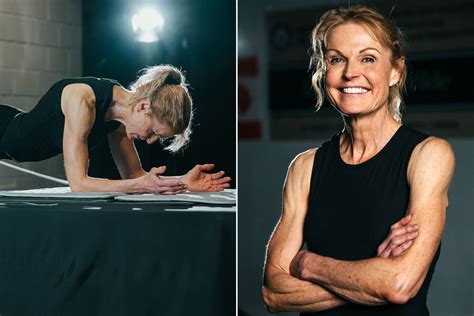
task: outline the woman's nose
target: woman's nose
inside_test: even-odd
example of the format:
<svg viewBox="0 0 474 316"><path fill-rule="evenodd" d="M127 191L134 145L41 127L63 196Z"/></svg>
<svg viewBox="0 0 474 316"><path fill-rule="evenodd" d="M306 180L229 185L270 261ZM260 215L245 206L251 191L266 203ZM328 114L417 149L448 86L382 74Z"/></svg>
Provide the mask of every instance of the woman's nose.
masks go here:
<svg viewBox="0 0 474 316"><path fill-rule="evenodd" d="M155 135L148 137L146 140L148 144L152 144L158 140L159 136L158 135Z"/></svg>
<svg viewBox="0 0 474 316"><path fill-rule="evenodd" d="M343 74L345 79L350 80L359 76L360 76L360 70L357 65L353 62L347 62Z"/></svg>

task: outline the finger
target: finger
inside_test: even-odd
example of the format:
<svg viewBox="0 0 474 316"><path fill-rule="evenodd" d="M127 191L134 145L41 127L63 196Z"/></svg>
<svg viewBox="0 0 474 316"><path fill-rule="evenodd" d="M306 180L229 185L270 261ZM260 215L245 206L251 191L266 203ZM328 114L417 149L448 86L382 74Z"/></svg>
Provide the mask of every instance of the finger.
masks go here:
<svg viewBox="0 0 474 316"><path fill-rule="evenodd" d="M180 186L160 186L156 188L156 192L160 193L168 191L173 192L184 190L186 189L186 187L182 185Z"/></svg>
<svg viewBox="0 0 474 316"><path fill-rule="evenodd" d="M389 235L382 243L378 248L377 251L378 254L382 253L387 247L387 246L395 240L393 239L399 236L408 235L408 236L413 232L418 231L419 227L417 224L412 224L414 225L410 225L393 229L391 231ZM395 242L395 246L398 246L399 242ZM413 237L408 237L408 239L417 237L415 236Z"/></svg>
<svg viewBox="0 0 474 316"><path fill-rule="evenodd" d="M215 173L209 175L211 175L211 179L214 180L216 180L222 177L225 173L224 171L222 171Z"/></svg>
<svg viewBox="0 0 474 316"><path fill-rule="evenodd" d="M391 248L387 248L383 250L378 256L378 257L387 258L390 256L391 252Z"/></svg>
<svg viewBox="0 0 474 316"><path fill-rule="evenodd" d="M185 192L185 190L160 190L159 192L155 192L155 194L164 195L172 195L180 193Z"/></svg>
<svg viewBox="0 0 474 316"><path fill-rule="evenodd" d="M166 172L166 166L162 166L158 167L153 167L149 172L149 173L157 175L160 175Z"/></svg>
<svg viewBox="0 0 474 316"><path fill-rule="evenodd" d="M158 178L156 182L158 185L163 186L175 187L178 186L187 186L181 180L175 179Z"/></svg>
<svg viewBox="0 0 474 316"><path fill-rule="evenodd" d="M394 229L392 229L389 235L390 238L393 238L397 236L413 232L418 230L419 226L416 224L411 224L413 225L409 225L401 227Z"/></svg>
<svg viewBox="0 0 474 316"><path fill-rule="evenodd" d="M411 232L413 233L405 234L392 238L391 242L392 248L392 249L395 248L409 240L415 239L418 235L418 232Z"/></svg>
<svg viewBox="0 0 474 316"><path fill-rule="evenodd" d="M411 214L409 214L405 216L401 219L401 223L404 225L408 224L411 219Z"/></svg>
<svg viewBox="0 0 474 316"><path fill-rule="evenodd" d="M205 191L210 192L218 192L223 191L223 188L213 187Z"/></svg>
<svg viewBox="0 0 474 316"><path fill-rule="evenodd" d="M389 237L388 239L387 237L377 249L377 255L379 256L384 252L388 245L390 241Z"/></svg>
<svg viewBox="0 0 474 316"><path fill-rule="evenodd" d="M214 192L218 192L224 190L226 188L230 187L230 184L226 183L225 184L215 185L212 186L208 191Z"/></svg>
<svg viewBox="0 0 474 316"><path fill-rule="evenodd" d="M166 195L172 195L181 194L187 191L185 190L180 190L176 191L166 191L159 194Z"/></svg>
<svg viewBox="0 0 474 316"><path fill-rule="evenodd" d="M214 164L205 164L201 165L198 165L200 170L203 171L209 171L213 169L214 168Z"/></svg>
<svg viewBox="0 0 474 316"><path fill-rule="evenodd" d="M411 240L409 240L407 241L399 246L399 247L394 248L391 252L391 257L394 258L398 257L399 256L407 250L413 243L413 241Z"/></svg>
<svg viewBox="0 0 474 316"><path fill-rule="evenodd" d="M218 180L213 180L213 185L225 184L231 181L231 178L229 177L223 177L225 178L216 179Z"/></svg>
<svg viewBox="0 0 474 316"><path fill-rule="evenodd" d="M155 194L164 195L174 195L177 193L170 191L166 191L157 193Z"/></svg>
<svg viewBox="0 0 474 316"><path fill-rule="evenodd" d="M408 215L404 217L391 226L391 229L393 229L407 225L408 223L411 219L411 215Z"/></svg>

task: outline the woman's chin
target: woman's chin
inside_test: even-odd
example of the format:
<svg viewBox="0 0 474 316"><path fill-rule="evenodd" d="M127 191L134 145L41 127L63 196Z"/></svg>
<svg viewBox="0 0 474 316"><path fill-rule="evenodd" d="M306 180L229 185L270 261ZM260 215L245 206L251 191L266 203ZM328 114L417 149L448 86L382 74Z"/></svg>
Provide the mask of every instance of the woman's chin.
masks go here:
<svg viewBox="0 0 474 316"><path fill-rule="evenodd" d="M337 109L342 115L351 117L358 116L359 116L366 112L366 109L359 106L341 106L337 107Z"/></svg>

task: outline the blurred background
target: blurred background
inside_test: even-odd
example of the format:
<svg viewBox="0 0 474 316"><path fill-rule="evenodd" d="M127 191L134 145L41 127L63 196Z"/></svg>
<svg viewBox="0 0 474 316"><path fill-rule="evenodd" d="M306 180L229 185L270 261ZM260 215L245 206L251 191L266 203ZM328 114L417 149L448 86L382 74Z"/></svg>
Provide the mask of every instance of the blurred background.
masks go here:
<svg viewBox="0 0 474 316"><path fill-rule="evenodd" d="M265 247L281 212L281 195L283 183L289 163L299 153L307 149L317 147L342 129L342 119L327 103L318 113L314 112L315 96L311 87L309 64L310 33L324 11L350 2L333 0L305 1L262 0L258 1L238 0L238 42L239 80L238 84L239 142L238 158L239 166L239 215L238 226L239 308L241 315L267 315L261 296L261 287ZM472 209L474 192L473 178L474 144L474 90L470 86L470 76L474 71L474 2L467 0L379 1L358 1L349 3L368 3L394 18L398 26L406 33L408 44L408 80L404 123L430 134L447 139L453 147L457 157L457 167L451 187L447 221L442 243L441 253L431 285L428 302L431 315L473 315L473 221Z"/></svg>
<svg viewBox="0 0 474 316"><path fill-rule="evenodd" d="M216 163L216 170L223 170L234 179L231 186L235 187L235 77L235 1L147 0L140 1L124 0L0 0L0 103L13 105L29 111L53 83L63 78L81 76L92 76L116 79L126 87L135 80L139 70L149 65L172 64L185 71L195 108L195 117L191 142L188 148L179 154L171 155L164 151L159 143L149 146L145 142L135 141L145 170L161 165L168 166L167 175L183 174L198 163ZM51 182L40 179L0 166L0 190L34 188L56 186ZM106 143L100 148L90 153L91 161L89 172L90 176L113 178L119 177ZM23 167L65 179L62 155L39 163L22 163Z"/></svg>

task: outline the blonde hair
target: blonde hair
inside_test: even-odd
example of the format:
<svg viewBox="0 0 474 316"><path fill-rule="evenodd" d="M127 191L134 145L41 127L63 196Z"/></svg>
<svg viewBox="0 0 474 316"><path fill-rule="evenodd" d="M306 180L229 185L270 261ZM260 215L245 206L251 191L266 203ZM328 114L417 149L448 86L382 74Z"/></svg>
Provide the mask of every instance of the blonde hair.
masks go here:
<svg viewBox="0 0 474 316"><path fill-rule="evenodd" d="M402 116L401 112L403 103L402 95L405 91L405 85L407 74L405 62L405 46L404 35L394 22L387 18L377 11L364 5L356 5L330 10L323 14L319 22L314 29L311 36L312 47L311 66L315 68L312 78L312 84L318 98L316 106L317 111L322 106L325 95L325 87L324 80L326 69L326 61L325 57L326 49L326 41L329 31L335 27L343 24L352 22L366 27L384 45L391 51L391 61L393 66L397 67L401 66L399 82L389 88L388 108L391 115L397 122L401 122ZM403 61L403 64L397 65L398 61Z"/></svg>
<svg viewBox="0 0 474 316"><path fill-rule="evenodd" d="M129 89L133 93L131 99L133 105L146 98L150 98L153 114L157 119L168 124L176 135L171 143L164 148L171 152L177 152L188 143L192 131L191 127L193 114L192 102L183 73L175 67L170 65L159 65L145 68L141 70L138 79L130 85Z"/></svg>

